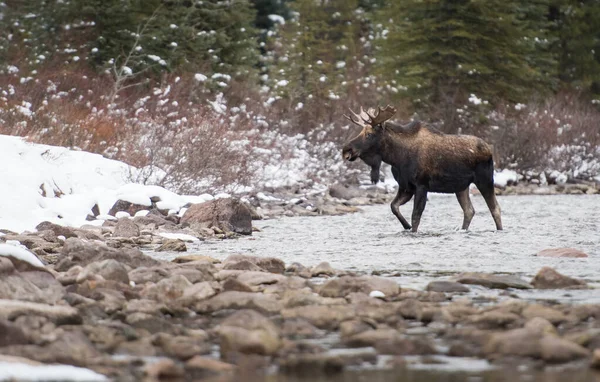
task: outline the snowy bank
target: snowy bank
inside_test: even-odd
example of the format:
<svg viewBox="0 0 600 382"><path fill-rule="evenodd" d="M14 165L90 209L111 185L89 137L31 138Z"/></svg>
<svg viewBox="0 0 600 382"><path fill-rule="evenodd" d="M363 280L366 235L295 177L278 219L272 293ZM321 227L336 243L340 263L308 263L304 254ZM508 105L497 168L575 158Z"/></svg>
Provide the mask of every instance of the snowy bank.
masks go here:
<svg viewBox="0 0 600 382"><path fill-rule="evenodd" d="M30 143L19 137L0 135L0 163L4 164L0 169L0 228L18 232L35 229L36 225L43 221L48 221L58 224L72 226L78 226L91 223L85 220L94 205L98 205L100 214L106 214L116 201L120 199L139 204L151 206L150 197L159 197L161 201L157 204L158 208L176 211L189 202L197 203L213 199L212 195L186 196L178 195L161 187L133 184L130 179L135 179L139 170L122 162L108 159L96 154L59 147ZM94 224L102 224L101 219Z"/></svg>

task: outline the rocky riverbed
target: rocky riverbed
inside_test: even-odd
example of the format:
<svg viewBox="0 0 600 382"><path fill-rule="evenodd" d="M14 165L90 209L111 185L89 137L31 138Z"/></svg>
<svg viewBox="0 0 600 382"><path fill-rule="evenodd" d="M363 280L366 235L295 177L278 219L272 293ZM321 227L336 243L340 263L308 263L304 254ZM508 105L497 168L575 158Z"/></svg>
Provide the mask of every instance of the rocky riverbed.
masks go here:
<svg viewBox="0 0 600 382"><path fill-rule="evenodd" d="M405 376L405 380L463 380L474 375L484 380L508 380L514 373L527 373L532 380L578 376L581 381L594 380L600 367L600 305L519 298L519 290L560 290L566 293L592 289L585 280L568 277L549 267L541 267L532 278L491 272L464 272L433 279L422 289L400 285L393 277L381 277L379 272L334 268L323 258L321 263L304 264L275 257L231 254L217 260L188 243L229 239L253 234L252 220L269 215L340 214L356 211L356 206L386 199L356 195L343 202L324 198L320 203L309 198L292 202L268 201L263 195L254 202L254 210L234 199L222 199L191 206L181 214L168 216L156 209L133 218L124 217L76 229L45 222L37 227L37 232L16 234L7 231L0 238L0 362L73 365L90 369L115 381L218 380L362 380L364 377L381 381ZM45 262L43 265L9 249L17 241ZM112 211L116 216L134 215L141 207L123 202ZM544 256L585 256L572 250L547 251ZM458 379L449 379L436 374L448 370L463 370ZM470 294L471 289L495 291L494 297L486 293ZM180 253L167 262L159 253Z"/></svg>

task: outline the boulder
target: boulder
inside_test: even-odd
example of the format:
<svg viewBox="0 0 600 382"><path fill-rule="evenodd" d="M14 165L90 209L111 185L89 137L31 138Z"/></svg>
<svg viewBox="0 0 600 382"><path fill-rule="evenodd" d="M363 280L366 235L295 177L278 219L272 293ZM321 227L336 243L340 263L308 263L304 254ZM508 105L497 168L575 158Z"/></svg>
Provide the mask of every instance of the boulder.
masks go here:
<svg viewBox="0 0 600 382"><path fill-rule="evenodd" d="M211 345L203 339L187 336L174 336L164 333L157 333L152 340L153 345L161 348L167 356L176 358L182 360L187 360L195 356L211 353Z"/></svg>
<svg viewBox="0 0 600 382"><path fill-rule="evenodd" d="M237 352L249 354L272 355L281 347L281 341L279 331L275 325L270 320L254 310L241 310L236 312L224 320L217 330L220 340L220 349L222 357L227 357L230 352Z"/></svg>
<svg viewBox="0 0 600 382"><path fill-rule="evenodd" d="M354 306L344 305L308 305L285 309L281 313L284 319L293 319L302 318L318 328L322 329L333 330L337 328L341 322L355 318L356 312Z"/></svg>
<svg viewBox="0 0 600 382"><path fill-rule="evenodd" d="M274 273L283 274L285 270L285 263L281 260L276 258L270 257L265 257L242 255L230 255L224 260L223 265L224 269L256 270L258 269L243 269L246 262L252 263L257 266L264 271ZM236 264L241 264L239 268L234 265Z"/></svg>
<svg viewBox="0 0 600 382"><path fill-rule="evenodd" d="M248 271L244 272L237 276L237 280L242 283L251 286L255 286L269 284L274 284L280 282L285 283L288 279L287 277L279 274L270 273L264 272Z"/></svg>
<svg viewBox="0 0 600 382"><path fill-rule="evenodd" d="M66 238L77 237L76 231L72 228L63 226L53 223L46 221L39 223L36 227L36 231L44 231L48 230L53 232L55 236L63 236Z"/></svg>
<svg viewBox="0 0 600 382"><path fill-rule="evenodd" d="M185 363L186 376L190 376L196 380L204 379L221 374L233 374L236 370L236 366L231 364L207 357L195 356Z"/></svg>
<svg viewBox="0 0 600 382"><path fill-rule="evenodd" d="M132 268L157 266L163 263L145 255L137 249L129 249L125 248L117 249L108 247L106 244L97 242L88 242L75 238L68 238L65 243L62 252L61 260L55 266L56 270L62 272L66 271L74 265L78 265L85 266L93 262L109 259L113 259Z"/></svg>
<svg viewBox="0 0 600 382"><path fill-rule="evenodd" d="M20 326L13 323L5 319L0 319L0 347L18 344L25 344L29 343L29 338Z"/></svg>
<svg viewBox="0 0 600 382"><path fill-rule="evenodd" d="M208 256L204 255L192 254L188 254L190 255L185 255L179 256L172 260L173 263L181 264L196 261L203 261L208 262L213 264L220 263L221 261L215 258Z"/></svg>
<svg viewBox="0 0 600 382"><path fill-rule="evenodd" d="M525 307L522 312L523 317L527 319L532 319L537 317L542 318L548 321L552 324L557 325L567 320L566 315L562 312L553 308L541 305L542 304L532 304Z"/></svg>
<svg viewBox="0 0 600 382"><path fill-rule="evenodd" d="M53 305L24 301L8 300L0 300L0 319L15 320L17 317L29 315L36 315L48 318L51 321L57 324L77 324L81 323L81 317L79 314L78 310L69 306Z"/></svg>
<svg viewBox="0 0 600 382"><path fill-rule="evenodd" d="M440 292L447 293L466 293L470 291L470 289L464 285L460 283L452 281L431 281L426 287L426 291Z"/></svg>
<svg viewBox="0 0 600 382"><path fill-rule="evenodd" d="M546 249L539 251L536 256L542 257L575 258L586 258L589 256L585 252L572 248L552 248Z"/></svg>
<svg viewBox="0 0 600 382"><path fill-rule="evenodd" d="M578 359L587 358L589 355L589 351L581 346L557 336L550 336L546 335L540 340L541 354L541 358L545 361L551 363L560 363L569 362Z"/></svg>
<svg viewBox="0 0 600 382"><path fill-rule="evenodd" d="M216 294L210 283L205 281L195 284L184 289L183 294L180 298L180 301L186 306L197 303L213 296Z"/></svg>
<svg viewBox="0 0 600 382"><path fill-rule="evenodd" d="M124 200L118 199L114 204L108 211L108 215L116 216L117 212L123 211L129 213L129 215L134 216L138 211L146 210L151 207L151 203L145 205L133 203ZM147 201L150 202L150 200Z"/></svg>
<svg viewBox="0 0 600 382"><path fill-rule="evenodd" d="M21 272L8 275L3 275L0 278L0 299L19 300L35 302L44 302L53 304L61 300L65 293L64 287L56 280L52 274L44 271L33 271L29 272Z"/></svg>
<svg viewBox="0 0 600 382"><path fill-rule="evenodd" d="M221 230L227 232L233 232L246 235L251 235L252 231L252 214L249 208L242 202L238 199L232 198L222 198L203 203L195 204L188 208L181 219L182 226L189 226L196 223L202 227L216 227Z"/></svg>
<svg viewBox="0 0 600 382"><path fill-rule="evenodd" d="M524 328L534 331L543 335L559 335L554 325L544 318L540 317L534 317L525 322Z"/></svg>
<svg viewBox="0 0 600 382"><path fill-rule="evenodd" d="M542 289L578 288L586 287L587 285L585 281L572 278L561 274L555 270L549 267L543 267L536 275L533 279L532 283L535 288Z"/></svg>
<svg viewBox="0 0 600 382"><path fill-rule="evenodd" d="M183 252L187 251L186 243L182 240L176 239L167 239L156 250L156 251L161 252Z"/></svg>
<svg viewBox="0 0 600 382"><path fill-rule="evenodd" d="M80 283L86 280L95 278L95 276L100 276L106 280L111 280L127 284L129 283L128 271L124 265L113 259L109 259L101 261L94 262L87 265L78 275L76 279L76 282Z"/></svg>
<svg viewBox="0 0 600 382"><path fill-rule="evenodd" d="M357 187L352 187L337 183L330 186L329 191L329 195L332 197L342 199L349 200L354 198L363 196L364 192Z"/></svg>
<svg viewBox="0 0 600 382"><path fill-rule="evenodd" d="M316 266L311 269L311 277L328 276L335 276L337 272L336 272L328 262L321 262Z"/></svg>
<svg viewBox="0 0 600 382"><path fill-rule="evenodd" d="M455 277L454 281L463 284L468 284L479 285L493 289L505 289L509 288L522 289L529 289L533 288L532 285L523 280L517 276L509 275L500 275L485 273L474 272L470 273L462 273Z"/></svg>
<svg viewBox="0 0 600 382"><path fill-rule="evenodd" d="M319 290L319 294L324 297L344 297L353 292L360 292L368 294L374 291L381 291L384 295L389 297L394 296L400 293L400 286L393 280L377 276L343 276L343 277L332 279L323 284Z"/></svg>
<svg viewBox="0 0 600 382"><path fill-rule="evenodd" d="M202 301L195 305L194 310L201 313L210 313L220 311L226 309L254 309L261 313L272 314L280 312L282 308L281 303L272 295L267 295L260 293L256 293L232 291L225 291L207 300Z"/></svg>
<svg viewBox="0 0 600 382"><path fill-rule="evenodd" d="M140 236L140 231L138 226L129 218L123 217L125 218L120 218L117 222L116 226L114 227L113 236L118 237L122 237L127 238L136 237Z"/></svg>
<svg viewBox="0 0 600 382"><path fill-rule="evenodd" d="M173 301L183 296L186 289L192 286L192 284L188 279L181 275L174 275L166 279L161 280L157 283L148 285L141 293L145 298L152 299L165 303Z"/></svg>

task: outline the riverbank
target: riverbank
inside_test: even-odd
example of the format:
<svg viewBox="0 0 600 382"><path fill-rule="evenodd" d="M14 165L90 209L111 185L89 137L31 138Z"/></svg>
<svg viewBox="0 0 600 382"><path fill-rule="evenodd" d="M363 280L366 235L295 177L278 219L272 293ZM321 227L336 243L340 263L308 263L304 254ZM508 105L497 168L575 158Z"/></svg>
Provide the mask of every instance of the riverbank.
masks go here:
<svg viewBox="0 0 600 382"><path fill-rule="evenodd" d="M206 378L227 381L253 378L285 381L348 380L369 372L384 382L400 375L418 375L418 370L461 370L469 375L498 377L498 371L528 373L535 379L542 370L556 377L565 370L577 370L583 381L596 379L600 358L600 304L535 298L536 293L550 292L553 297L590 291L589 280L559 274L566 263L581 259L558 258L557 271L539 265L531 275L491 272L474 262L473 266L480 273L440 273L421 287L409 286L376 262L367 242L363 252L380 271L334 267L325 262L331 256L316 252L319 262L297 256L297 261L261 254L256 256L238 255L239 250L213 257L207 248L222 243L255 242L276 233L267 228L278 221L265 221L259 233L252 223L263 203L252 212L233 199L220 199L208 202L204 208L190 207L179 217L162 215L158 209L130 218L108 219L100 226L69 228L43 222L35 233L14 234L6 232L1 239L11 244L21 243L48 263L43 265L29 252L9 244L0 245L1 274L0 285L0 323L5 334L0 343L0 355L20 358L1 358L1 362L65 364L86 368L113 380L186 380ZM426 233L412 237L419 242L430 238L448 247L451 235L434 225L437 236ZM344 230L331 216L314 219L313 232L326 223ZM445 213L434 209L447 203L431 202L435 219L444 218ZM413 250L414 261L426 264L426 257ZM121 216L128 211L135 206L121 203ZM481 236L475 219L473 239ZM433 250L432 242L419 244ZM389 224L366 217L374 224ZM572 211L576 206L570 200L566 203ZM403 273L406 267L392 266ZM167 253L170 261L160 259ZM347 266L353 261L348 253Z"/></svg>

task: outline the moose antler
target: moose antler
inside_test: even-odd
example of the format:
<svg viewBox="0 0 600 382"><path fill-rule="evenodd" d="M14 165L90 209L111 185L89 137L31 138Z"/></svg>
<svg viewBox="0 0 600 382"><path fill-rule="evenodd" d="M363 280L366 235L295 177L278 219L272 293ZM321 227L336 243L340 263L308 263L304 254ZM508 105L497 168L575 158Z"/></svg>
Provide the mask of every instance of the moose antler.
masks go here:
<svg viewBox="0 0 600 382"><path fill-rule="evenodd" d="M370 124L374 126L382 123L388 120L394 116L397 110L397 109L389 105L384 108L378 106L378 111L376 115L374 115L374 109L370 108L367 114L370 118Z"/></svg>
<svg viewBox="0 0 600 382"><path fill-rule="evenodd" d="M388 120L394 116L397 110L389 105L384 108L378 107L377 114L375 114L375 109L369 108L366 112L361 105L360 113L358 114L349 109L352 116L345 115L343 116L357 125L363 127L366 125L374 126L382 123Z"/></svg>

